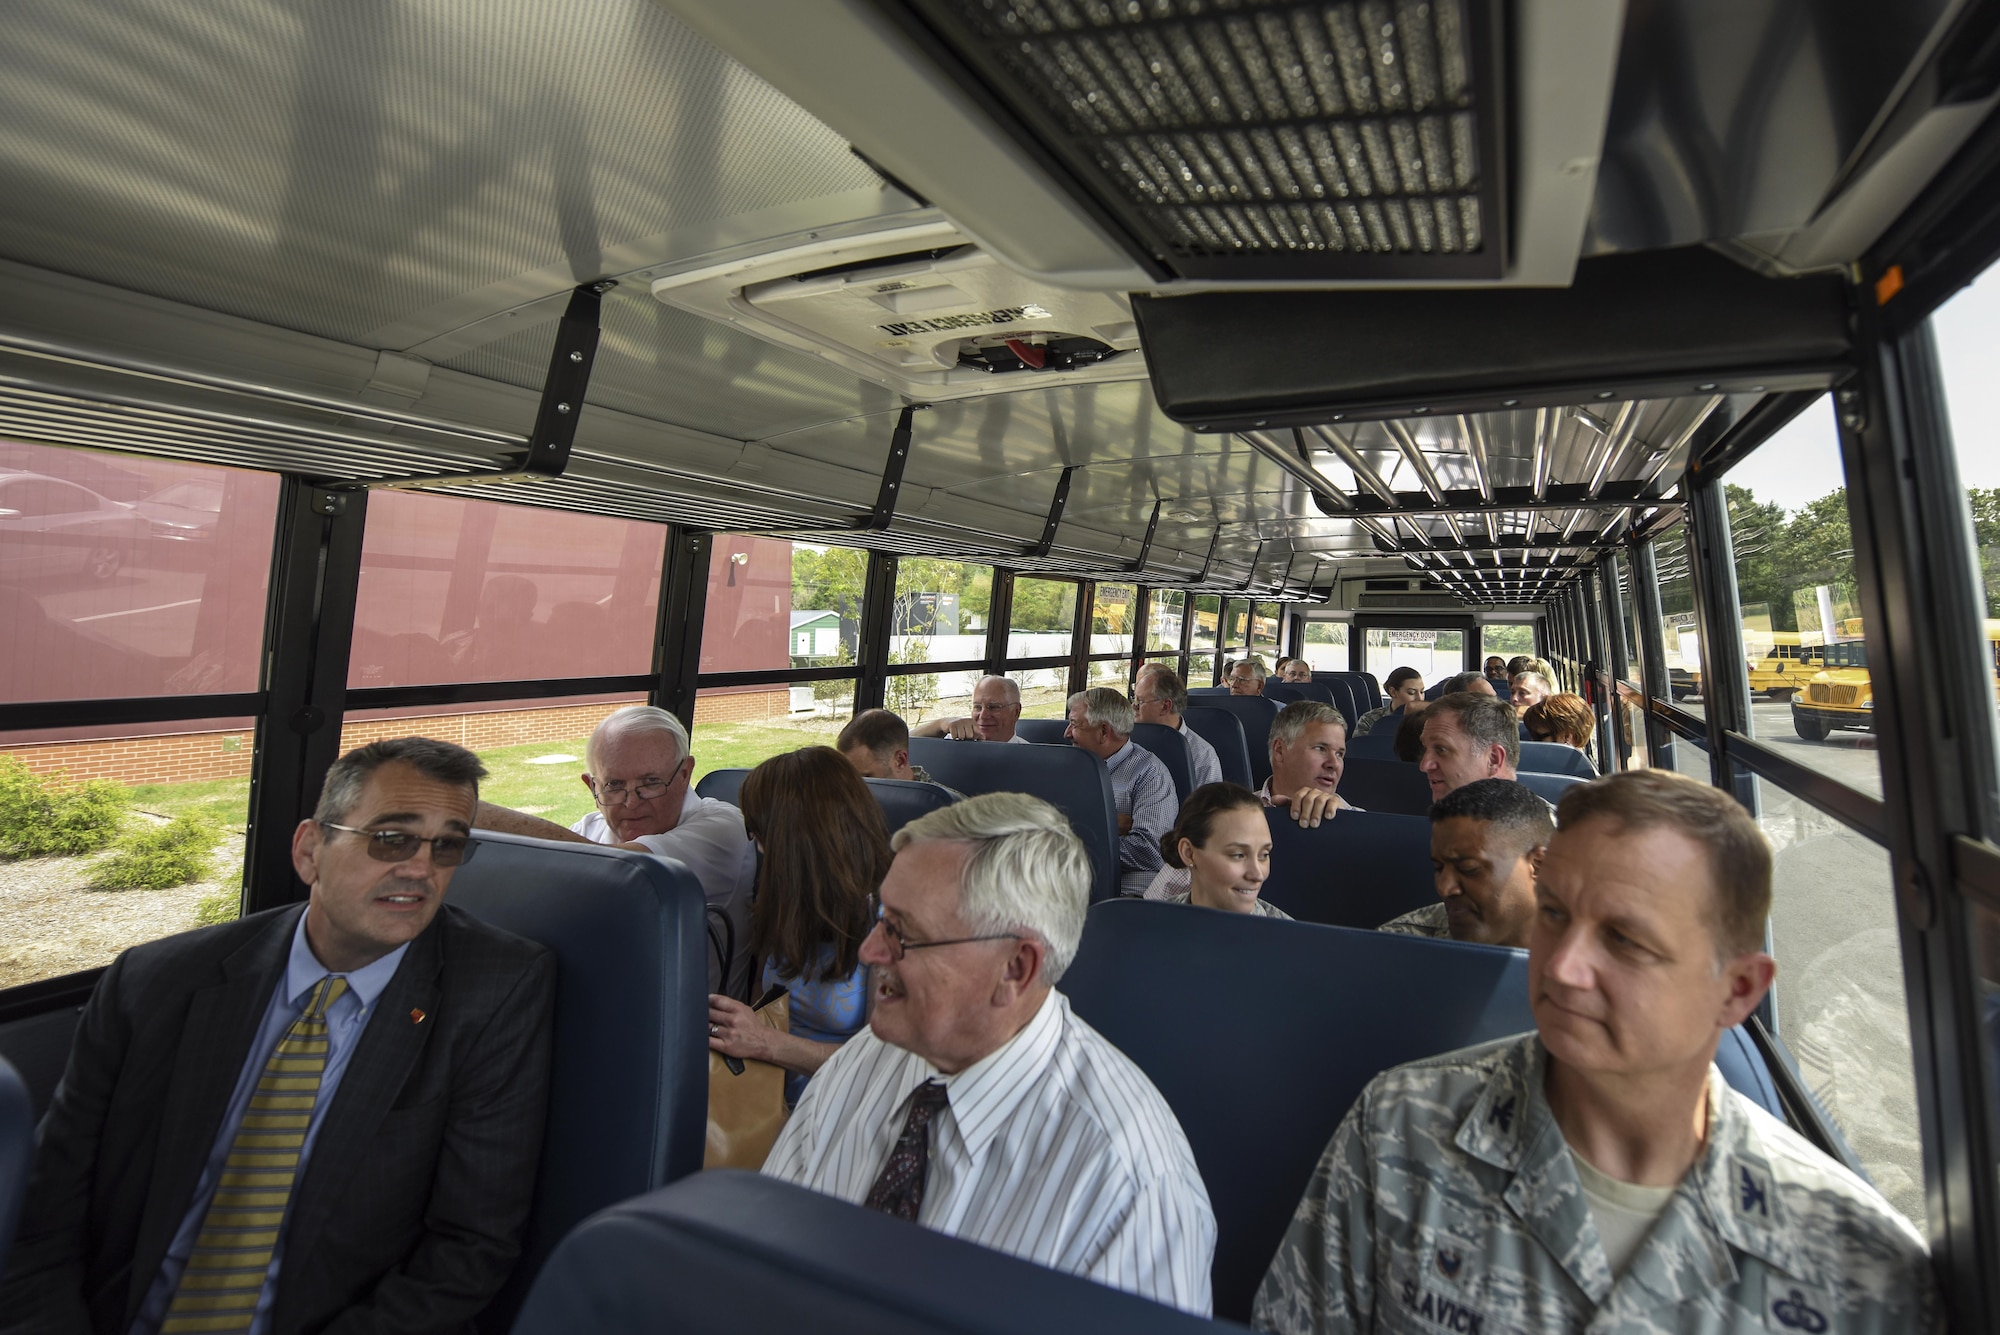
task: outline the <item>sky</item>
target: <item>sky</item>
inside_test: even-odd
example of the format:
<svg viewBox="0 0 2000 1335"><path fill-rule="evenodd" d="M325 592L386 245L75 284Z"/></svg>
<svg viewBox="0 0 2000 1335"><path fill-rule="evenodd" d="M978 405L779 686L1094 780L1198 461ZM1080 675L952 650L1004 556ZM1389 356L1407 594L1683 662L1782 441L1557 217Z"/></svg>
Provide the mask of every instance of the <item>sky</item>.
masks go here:
<svg viewBox="0 0 2000 1335"><path fill-rule="evenodd" d="M1998 264L1933 315L1932 323L1943 370L1962 482L1967 486L2000 487L2000 271ZM1827 396L1810 408L1728 473L1729 482L1749 488L1762 501L1778 501L1789 513L1843 485L1831 401Z"/></svg>

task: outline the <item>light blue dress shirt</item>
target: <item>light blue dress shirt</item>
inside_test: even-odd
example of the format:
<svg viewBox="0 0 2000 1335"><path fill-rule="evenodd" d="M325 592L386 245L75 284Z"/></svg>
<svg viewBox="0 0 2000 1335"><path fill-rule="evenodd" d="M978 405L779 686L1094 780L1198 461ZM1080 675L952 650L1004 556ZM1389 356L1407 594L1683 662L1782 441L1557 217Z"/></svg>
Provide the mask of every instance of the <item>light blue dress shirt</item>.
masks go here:
<svg viewBox="0 0 2000 1335"><path fill-rule="evenodd" d="M247 1055L209 1157L190 1204L129 1334L157 1335L198 1235L230 1148L256 1086L276 1045L304 1010L311 991L330 971L316 959L306 937L304 913L294 933L287 968L267 1005L264 1017ZM301 1153L297 1186L347 1065L379 997L393 977L409 947L405 944L360 970L344 975L349 987L327 1011L329 1052ZM281 1229L249 1335L266 1335L285 1239Z"/></svg>
<svg viewBox="0 0 2000 1335"><path fill-rule="evenodd" d="M1178 798L1170 773L1156 756L1129 741L1106 762L1118 813L1131 816L1131 830L1118 838L1121 893L1142 896L1164 862L1159 842L1173 827L1178 817Z"/></svg>

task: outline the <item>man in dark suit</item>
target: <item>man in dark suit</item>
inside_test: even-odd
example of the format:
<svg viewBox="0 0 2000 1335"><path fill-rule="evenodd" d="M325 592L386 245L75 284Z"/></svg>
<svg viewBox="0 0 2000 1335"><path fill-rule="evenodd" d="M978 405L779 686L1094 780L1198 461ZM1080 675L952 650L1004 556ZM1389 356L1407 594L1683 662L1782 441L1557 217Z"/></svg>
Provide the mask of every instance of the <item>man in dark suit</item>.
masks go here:
<svg viewBox="0 0 2000 1335"><path fill-rule="evenodd" d="M0 1296L0 1330L150 1335L156 1332L409 1332L461 1330L501 1286L516 1258L533 1188L546 1111L555 962L542 947L493 929L442 902L455 867L477 847L468 841L483 767L469 751L435 740L412 738L370 743L332 766L316 813L294 835L294 866L311 891L308 903L134 947L111 964L85 1010L65 1075L43 1124L19 1239Z"/></svg>

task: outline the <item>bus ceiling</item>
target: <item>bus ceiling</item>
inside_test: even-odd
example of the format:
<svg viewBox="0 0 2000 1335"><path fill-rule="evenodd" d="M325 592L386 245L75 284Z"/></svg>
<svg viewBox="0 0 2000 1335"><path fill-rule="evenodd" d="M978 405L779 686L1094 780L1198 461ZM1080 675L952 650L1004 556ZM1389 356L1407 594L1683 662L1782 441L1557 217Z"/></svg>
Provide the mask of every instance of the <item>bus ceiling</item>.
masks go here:
<svg viewBox="0 0 2000 1335"><path fill-rule="evenodd" d="M0 177L0 431L31 439L294 472L334 487L391 484L1074 575L1315 601L1369 575L1410 574L1483 606L1542 602L1610 547L1673 521L1689 473L1717 469L1801 411L1851 366L1853 302L1935 300L1955 261L1925 243L1910 206L1977 146L1994 104L1993 5L1812 5L1800 0L1430 0L1426 5L1282 4L1226 12L1177 0L1099 11L965 0L601 0L549 26L534 5L427 13L422 41L392 37L377 10L323 7L303 26L284 7L183 5L136 28L114 5L30 0L4 61L8 136ZM601 307L593 348L558 336L581 288Z"/></svg>

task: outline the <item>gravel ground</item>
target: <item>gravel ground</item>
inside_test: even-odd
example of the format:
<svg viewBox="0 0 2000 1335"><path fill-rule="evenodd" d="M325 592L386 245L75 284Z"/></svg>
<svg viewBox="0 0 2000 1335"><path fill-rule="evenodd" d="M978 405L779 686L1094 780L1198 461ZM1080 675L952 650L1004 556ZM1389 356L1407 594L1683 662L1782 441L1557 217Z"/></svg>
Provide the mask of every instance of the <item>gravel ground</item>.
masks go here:
<svg viewBox="0 0 2000 1335"><path fill-rule="evenodd" d="M212 879L167 890L100 890L89 888L93 865L111 854L107 852L77 857L49 857L0 862L0 989L105 965L126 947L196 927L196 906L209 895L234 894L241 883L242 847L240 838L217 851Z"/></svg>

